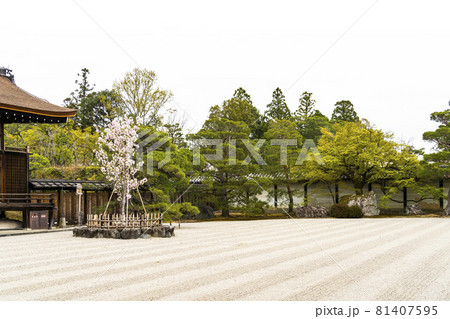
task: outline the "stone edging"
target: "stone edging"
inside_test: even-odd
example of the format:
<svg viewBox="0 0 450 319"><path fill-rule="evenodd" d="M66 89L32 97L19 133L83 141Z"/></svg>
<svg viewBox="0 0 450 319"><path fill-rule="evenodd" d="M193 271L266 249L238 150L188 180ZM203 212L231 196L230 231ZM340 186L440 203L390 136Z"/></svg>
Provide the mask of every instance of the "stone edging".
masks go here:
<svg viewBox="0 0 450 319"><path fill-rule="evenodd" d="M115 229L103 229L87 227L85 226L81 227L77 227L73 229L73 237L96 238L103 238L126 239L136 239L140 238L147 239L151 237L162 237L169 238L176 235L174 234L175 227L173 226L159 225L155 225L147 229L135 228L125 228L121 230Z"/></svg>

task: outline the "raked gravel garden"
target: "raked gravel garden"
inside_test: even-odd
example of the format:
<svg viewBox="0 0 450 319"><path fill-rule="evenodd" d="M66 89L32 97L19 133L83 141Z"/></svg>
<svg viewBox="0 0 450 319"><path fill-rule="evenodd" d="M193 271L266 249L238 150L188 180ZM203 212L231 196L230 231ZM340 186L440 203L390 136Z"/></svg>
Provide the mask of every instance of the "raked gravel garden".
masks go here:
<svg viewBox="0 0 450 319"><path fill-rule="evenodd" d="M74 238L71 231L0 238L0 300L450 300L450 218L389 218L377 219L365 218L361 219L296 219L183 223L172 238L157 238L130 240Z"/></svg>

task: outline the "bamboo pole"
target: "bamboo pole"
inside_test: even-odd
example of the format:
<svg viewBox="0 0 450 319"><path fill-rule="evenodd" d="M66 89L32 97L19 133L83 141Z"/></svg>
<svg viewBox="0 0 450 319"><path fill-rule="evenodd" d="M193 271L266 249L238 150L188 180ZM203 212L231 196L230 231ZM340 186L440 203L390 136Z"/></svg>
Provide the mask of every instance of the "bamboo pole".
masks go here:
<svg viewBox="0 0 450 319"><path fill-rule="evenodd" d="M145 205L144 205L142 197L139 190L139 187L137 187L137 191L141 202L144 210L144 213L148 213L146 211Z"/></svg>

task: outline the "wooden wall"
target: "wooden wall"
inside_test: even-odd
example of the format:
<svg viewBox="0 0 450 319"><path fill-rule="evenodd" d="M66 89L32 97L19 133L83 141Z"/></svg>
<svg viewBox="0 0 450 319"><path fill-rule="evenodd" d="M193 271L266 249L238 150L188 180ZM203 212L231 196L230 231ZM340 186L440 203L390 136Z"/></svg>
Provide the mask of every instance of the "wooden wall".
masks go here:
<svg viewBox="0 0 450 319"><path fill-rule="evenodd" d="M68 225L77 224L78 199L75 191L63 190L65 191L34 191L37 193L50 193L54 195L55 205L58 209L54 213L54 222L58 223L61 217L65 217ZM96 213L96 208L107 204L110 194L107 192L96 192L84 191L81 202L81 210L83 213L83 223L85 223L87 214Z"/></svg>

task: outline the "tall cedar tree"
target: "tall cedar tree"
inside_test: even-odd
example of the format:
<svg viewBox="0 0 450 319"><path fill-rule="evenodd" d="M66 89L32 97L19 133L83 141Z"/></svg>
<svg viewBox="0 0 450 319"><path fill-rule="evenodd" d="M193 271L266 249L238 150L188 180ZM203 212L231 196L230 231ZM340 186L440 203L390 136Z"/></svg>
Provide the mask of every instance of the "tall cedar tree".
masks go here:
<svg viewBox="0 0 450 319"><path fill-rule="evenodd" d="M316 101L312 98L312 93L311 93L304 91L299 100L299 105L297 110L295 113L296 116L301 125L310 117L314 114L315 110L315 105Z"/></svg>
<svg viewBox="0 0 450 319"><path fill-rule="evenodd" d="M90 72L87 68L83 68L82 70L81 68L81 74L79 73L76 75L81 79L76 79L74 83L78 85L78 88L73 92L71 92L69 97L64 100L64 103L66 107L73 108L78 108L78 106L81 100L86 97L89 93L89 92L93 91L95 85L93 86L90 85L88 79L88 74L90 74Z"/></svg>
<svg viewBox="0 0 450 319"><path fill-rule="evenodd" d="M216 105L210 108L209 119L218 118L227 119L231 121L241 121L245 123L249 128L251 133L251 137L255 137L257 134L260 118L260 113L258 109L254 106L250 96L243 88L238 88L234 93L232 98L223 102L221 106Z"/></svg>
<svg viewBox="0 0 450 319"><path fill-rule="evenodd" d="M276 88L272 94L272 101L267 105L267 109L264 114L268 120L291 120L292 116L290 111L285 100L285 96L280 88Z"/></svg>
<svg viewBox="0 0 450 319"><path fill-rule="evenodd" d="M119 112L119 96L114 91L106 90L98 92L93 91L95 85L91 85L88 80L89 70L84 67L78 75L79 79L74 82L79 86L75 91L71 92L69 97L64 100L66 107L78 109L77 114L73 120L76 127L83 129L95 126L101 128L105 128Z"/></svg>
<svg viewBox="0 0 450 319"><path fill-rule="evenodd" d="M355 110L353 105L350 101L346 100L342 100L335 103L335 107L332 114L331 120L336 123L347 122L355 122L359 121L359 118Z"/></svg>

